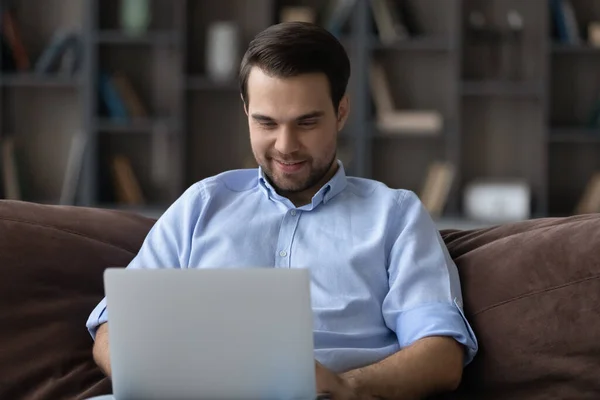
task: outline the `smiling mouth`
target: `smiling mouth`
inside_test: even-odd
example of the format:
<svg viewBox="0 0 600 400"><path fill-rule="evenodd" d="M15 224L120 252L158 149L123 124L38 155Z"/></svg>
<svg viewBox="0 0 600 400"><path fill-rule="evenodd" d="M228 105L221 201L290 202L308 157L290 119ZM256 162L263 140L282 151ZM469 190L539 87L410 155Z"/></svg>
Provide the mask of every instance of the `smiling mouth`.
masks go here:
<svg viewBox="0 0 600 400"><path fill-rule="evenodd" d="M303 163L305 161L285 161L275 160L277 163L282 164L287 166L291 166Z"/></svg>
<svg viewBox="0 0 600 400"><path fill-rule="evenodd" d="M296 173L301 171L306 163L306 161L284 161L274 160L279 170L287 174Z"/></svg>

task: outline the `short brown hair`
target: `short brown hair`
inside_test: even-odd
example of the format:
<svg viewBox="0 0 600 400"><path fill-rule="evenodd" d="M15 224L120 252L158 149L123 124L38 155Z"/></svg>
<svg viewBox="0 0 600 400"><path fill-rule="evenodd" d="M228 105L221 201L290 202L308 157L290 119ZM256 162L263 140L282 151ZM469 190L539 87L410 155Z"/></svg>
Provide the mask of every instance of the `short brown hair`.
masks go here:
<svg viewBox="0 0 600 400"><path fill-rule="evenodd" d="M286 22L271 26L258 34L250 43L241 63L239 78L239 85L243 100L248 105L247 81L252 68L257 66L267 74L277 77L284 78L307 73L321 72L327 76L329 82L332 101L336 112L340 101L345 94L350 74L350 61L344 48L338 40L333 35L323 28L314 24L303 22Z"/></svg>

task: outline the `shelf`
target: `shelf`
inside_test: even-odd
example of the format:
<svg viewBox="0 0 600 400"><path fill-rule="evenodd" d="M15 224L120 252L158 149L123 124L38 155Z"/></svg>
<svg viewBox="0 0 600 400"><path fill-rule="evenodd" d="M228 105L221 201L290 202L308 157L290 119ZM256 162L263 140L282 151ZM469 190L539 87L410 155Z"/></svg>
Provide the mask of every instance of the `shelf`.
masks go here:
<svg viewBox="0 0 600 400"><path fill-rule="evenodd" d="M156 219L160 218L169 206L168 204L162 205L133 205L121 204L105 203L101 203L95 207L99 208L130 213L137 214L147 218Z"/></svg>
<svg viewBox="0 0 600 400"><path fill-rule="evenodd" d="M192 75L187 78L187 82L186 87L189 90L193 90L197 91L204 90L210 90L235 91L239 91L239 86L237 81L235 80L223 82L211 80L209 77L203 76L198 76Z"/></svg>
<svg viewBox="0 0 600 400"><path fill-rule="evenodd" d="M427 140L433 140L438 139L444 136L444 132L434 131L436 132L422 131L382 131L378 129L372 132L374 132L372 136L375 139L382 140L380 139L389 140L404 140L408 139Z"/></svg>
<svg viewBox="0 0 600 400"><path fill-rule="evenodd" d="M157 130L166 129L167 132L172 131L175 127L173 123L166 119L133 119L130 121L115 121L108 118L101 118L96 121L95 127L98 131L117 134L150 134Z"/></svg>
<svg viewBox="0 0 600 400"><path fill-rule="evenodd" d="M399 41L392 43L383 43L376 37L372 37L369 42L371 48L375 50L415 51L452 51L455 47L449 38L441 36L440 37L434 36L417 37Z"/></svg>
<svg viewBox="0 0 600 400"><path fill-rule="evenodd" d="M562 54L567 54L571 55L576 54L583 54L581 55L590 54L600 54L600 47L595 47L588 44L578 44L580 45L572 44L566 44L556 43L551 46L552 53L559 55Z"/></svg>
<svg viewBox="0 0 600 400"><path fill-rule="evenodd" d="M542 86L542 84L534 82L521 82L494 80L488 81L462 81L462 96L498 96L521 97L542 97L544 93Z"/></svg>
<svg viewBox="0 0 600 400"><path fill-rule="evenodd" d="M101 44L141 45L171 45L179 43L179 36L176 31L161 31L149 32L140 36L131 36L122 31L116 30L107 30L98 32L97 37L97 42Z"/></svg>
<svg viewBox="0 0 600 400"><path fill-rule="evenodd" d="M376 120L372 120L367 123L371 138L379 140L435 140L446 137L450 128L446 123L442 124L439 129L385 129L379 126Z"/></svg>
<svg viewBox="0 0 600 400"><path fill-rule="evenodd" d="M478 221L458 216L443 216L435 219L434 220L438 230L473 230L484 229L493 227L499 223L488 222L482 221Z"/></svg>
<svg viewBox="0 0 600 400"><path fill-rule="evenodd" d="M78 77L73 77L57 75L46 75L31 73L20 73L2 74L0 77L0 86L7 87L45 88L77 88L81 83L81 79Z"/></svg>
<svg viewBox="0 0 600 400"><path fill-rule="evenodd" d="M575 144L579 143L586 144L600 144L600 128L594 129L583 127L557 127L551 129L549 137L549 143L570 143Z"/></svg>

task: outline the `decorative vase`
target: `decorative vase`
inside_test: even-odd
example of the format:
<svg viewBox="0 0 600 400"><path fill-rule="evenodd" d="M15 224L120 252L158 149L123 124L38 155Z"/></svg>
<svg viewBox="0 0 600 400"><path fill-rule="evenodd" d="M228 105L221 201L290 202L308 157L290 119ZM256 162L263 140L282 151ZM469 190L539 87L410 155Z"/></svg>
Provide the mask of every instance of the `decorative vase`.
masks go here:
<svg viewBox="0 0 600 400"><path fill-rule="evenodd" d="M139 36L146 33L151 20L151 7L150 0L121 0L120 18L122 30L128 35L133 36Z"/></svg>
<svg viewBox="0 0 600 400"><path fill-rule="evenodd" d="M234 79L238 69L239 41L239 27L233 22L220 21L210 24L207 34L206 51L206 71L209 78L215 81L230 81Z"/></svg>

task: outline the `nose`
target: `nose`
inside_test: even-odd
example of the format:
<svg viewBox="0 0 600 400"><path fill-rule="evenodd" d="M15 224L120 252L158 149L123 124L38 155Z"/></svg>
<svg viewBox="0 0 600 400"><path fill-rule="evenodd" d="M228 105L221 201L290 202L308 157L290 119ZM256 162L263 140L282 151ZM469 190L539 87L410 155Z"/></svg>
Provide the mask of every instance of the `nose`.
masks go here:
<svg viewBox="0 0 600 400"><path fill-rule="evenodd" d="M300 149L300 144L296 134L292 128L286 126L282 126L277 135L275 146L276 151L282 154L291 154L295 152Z"/></svg>

